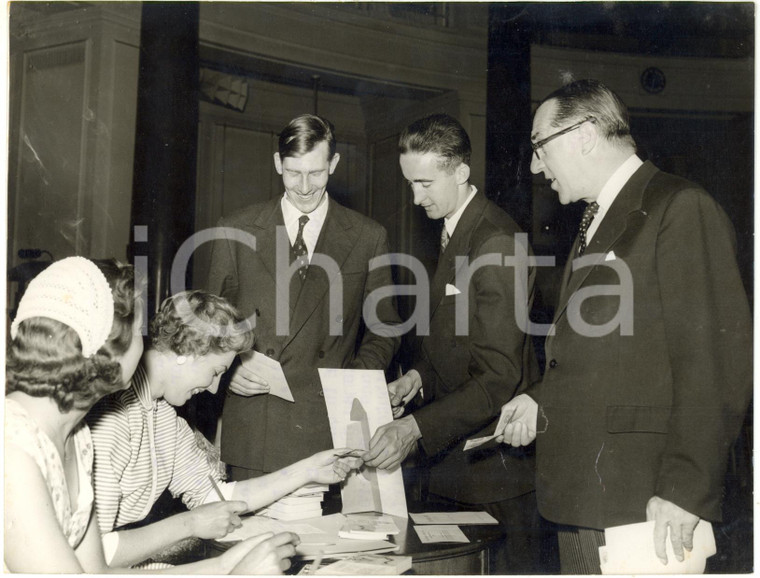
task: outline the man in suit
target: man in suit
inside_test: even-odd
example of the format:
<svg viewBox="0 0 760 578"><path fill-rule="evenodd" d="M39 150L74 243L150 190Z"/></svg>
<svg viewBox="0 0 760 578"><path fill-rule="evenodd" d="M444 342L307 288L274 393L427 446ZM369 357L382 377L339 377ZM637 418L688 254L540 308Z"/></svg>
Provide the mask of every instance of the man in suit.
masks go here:
<svg viewBox="0 0 760 578"><path fill-rule="evenodd" d="M549 94L536 111L531 138L533 144L532 173L543 172L563 204L579 201L589 203L565 271L560 299L546 343L547 370L541 382L502 408L513 418L502 434L506 442L517 445L537 439L537 495L541 515L562 525L559 534L560 556L563 573L600 573L598 547L603 544L605 527L655 520L654 545L657 556L666 565L666 534L669 526L675 557L682 560L699 520L720 521L721 495L728 453L739 431L752 391L751 319L735 256L735 235L729 219L711 196L696 184L658 170L652 163L639 160L630 132L627 108L614 93L596 80L580 80Z"/></svg>
<svg viewBox="0 0 760 578"><path fill-rule="evenodd" d="M369 268L370 259L388 252L386 229L370 219L335 202L327 195L327 182L339 161L332 124L320 117L306 114L293 119L280 135L278 152L274 154L274 166L283 179L284 195L249 207L218 224L226 228L226 238L214 242L210 272L210 289L228 299L255 323L255 349L281 364L296 403L267 394L270 386L252 368L238 365L231 378L223 409L221 444L222 458L230 467L232 479L245 479L270 472L332 445L326 407L317 368L387 369L398 347L400 338L390 330L400 321L391 298L376 303L374 323L368 322L361 313L366 298L375 288L393 284L389 267Z"/></svg>
<svg viewBox="0 0 760 578"><path fill-rule="evenodd" d="M419 440L422 451L429 458L430 472L429 492L435 500L446 500L467 509L486 509L507 527L507 565L497 568L500 572L531 573L538 571L539 525L534 492L534 465L531 453L491 444L464 453L463 447L467 438L492 435L501 405L512 398L529 376L533 361L531 338L525 334L534 276L526 261L519 267L505 266L505 260L520 255L515 236L521 231L515 222L469 182L471 147L468 135L455 119L441 113L414 122L399 136L400 167L412 190L414 204L423 207L429 219L442 219L442 250L430 287L430 315L429 334L418 337L411 370L388 386L397 417L403 412L403 405L422 391L423 405L411 414L380 427L371 440L369 451L363 456L367 465L388 469L397 467ZM528 255L527 241L523 238L522 253Z"/></svg>

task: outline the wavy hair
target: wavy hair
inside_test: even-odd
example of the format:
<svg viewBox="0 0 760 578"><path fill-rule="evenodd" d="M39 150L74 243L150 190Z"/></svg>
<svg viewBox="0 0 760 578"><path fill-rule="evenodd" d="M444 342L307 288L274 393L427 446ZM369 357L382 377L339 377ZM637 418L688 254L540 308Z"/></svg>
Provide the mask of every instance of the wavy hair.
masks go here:
<svg viewBox="0 0 760 578"><path fill-rule="evenodd" d="M164 300L158 312L151 322L149 333L151 348L162 352L171 351L178 355L190 355L198 357L211 353L242 352L252 348L254 341L253 330L247 320L224 298L199 290L181 292Z"/></svg>
<svg viewBox="0 0 760 578"><path fill-rule="evenodd" d="M461 164L470 165L472 148L468 134L459 122L454 118L446 114L439 113L417 120L404 129L399 138L398 148L399 154L414 153L424 154L430 152L442 158L441 168L451 173Z"/></svg>
<svg viewBox="0 0 760 578"><path fill-rule="evenodd" d="M114 322L106 343L90 358L83 357L81 342L77 333L67 325L49 318L35 317L23 321L19 324L17 336L9 344L6 367L6 393L20 391L34 397L48 397L53 398L62 414L74 409L87 410L104 396L124 387L119 357L127 351L131 342L135 316L135 288L133 267L113 260L99 260L94 262L104 274L111 288L114 301Z"/></svg>

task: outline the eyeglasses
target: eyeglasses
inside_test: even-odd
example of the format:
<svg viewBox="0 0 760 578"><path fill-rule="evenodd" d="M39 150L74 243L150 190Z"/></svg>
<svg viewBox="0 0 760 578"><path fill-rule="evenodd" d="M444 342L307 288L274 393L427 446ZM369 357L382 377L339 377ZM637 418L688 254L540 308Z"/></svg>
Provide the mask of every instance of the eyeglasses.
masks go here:
<svg viewBox="0 0 760 578"><path fill-rule="evenodd" d="M588 121L592 122L596 122L595 117L588 117L568 127L550 135L547 137L535 143L531 143L532 149L538 160L542 160L538 150L540 149L549 142L580 127L584 123Z"/></svg>

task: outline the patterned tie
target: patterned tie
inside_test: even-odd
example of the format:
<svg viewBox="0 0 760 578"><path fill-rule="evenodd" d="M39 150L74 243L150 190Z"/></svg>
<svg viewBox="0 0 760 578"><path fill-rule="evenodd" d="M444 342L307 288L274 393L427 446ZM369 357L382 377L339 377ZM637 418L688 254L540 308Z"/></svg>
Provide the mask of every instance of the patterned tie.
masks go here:
<svg viewBox="0 0 760 578"><path fill-rule="evenodd" d="M583 213L578 233L579 239L578 253L580 257L584 254L586 247L586 234L589 227L599 209L599 206L597 202L589 203Z"/></svg>
<svg viewBox="0 0 760 578"><path fill-rule="evenodd" d="M447 246L450 240L450 237L445 224L442 228L440 240L441 255L445 252Z"/></svg>
<svg viewBox="0 0 760 578"><path fill-rule="evenodd" d="M303 230L310 217L306 215L302 215L299 219L299 228L295 242L291 249L291 261L298 261L299 269L297 270L302 281L305 280L306 273L309 265L308 252L303 236Z"/></svg>

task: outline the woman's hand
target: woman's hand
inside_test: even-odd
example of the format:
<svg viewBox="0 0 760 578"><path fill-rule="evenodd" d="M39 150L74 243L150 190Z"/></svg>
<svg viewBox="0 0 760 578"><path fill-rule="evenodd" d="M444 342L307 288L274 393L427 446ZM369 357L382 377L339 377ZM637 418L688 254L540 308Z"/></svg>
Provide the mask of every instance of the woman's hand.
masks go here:
<svg viewBox="0 0 760 578"><path fill-rule="evenodd" d="M190 531L192 536L205 539L212 539L221 538L242 525L239 514L247 511L248 505L243 501L225 501L206 504L189 511L185 515L190 526Z"/></svg>
<svg viewBox="0 0 760 578"><path fill-rule="evenodd" d="M357 456L363 452L359 450L354 451L349 448L339 448L316 453L303 461L306 471L307 477L311 482L325 484L331 484L344 481L351 471L362 466L364 462Z"/></svg>
<svg viewBox="0 0 760 578"><path fill-rule="evenodd" d="M273 575L281 574L291 566L290 558L296 553L295 547L301 542L296 534L289 532L284 532L274 535L269 533L246 540L229 550L226 554L237 559L230 573L235 574Z"/></svg>

